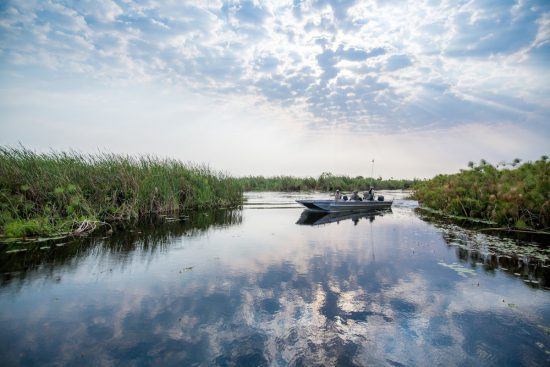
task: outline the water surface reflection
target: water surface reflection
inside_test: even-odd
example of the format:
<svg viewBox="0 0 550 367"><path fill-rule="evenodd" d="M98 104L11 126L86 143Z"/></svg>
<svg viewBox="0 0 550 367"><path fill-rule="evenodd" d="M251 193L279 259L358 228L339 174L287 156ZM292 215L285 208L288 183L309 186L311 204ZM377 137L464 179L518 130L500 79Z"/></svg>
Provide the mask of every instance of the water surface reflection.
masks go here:
<svg viewBox="0 0 550 367"><path fill-rule="evenodd" d="M286 203L282 194L275 209L263 204L246 206L242 211L207 215L202 227L189 222L151 228L102 239L91 239L48 249L1 255L4 277L0 292L0 354L5 365L62 364L142 365L147 364L178 365L420 365L435 364L466 365L547 365L549 361L550 296L545 288L548 275L544 249L521 255L521 272L500 258L510 256L487 244L496 239L425 222L414 213L409 202L397 203L392 212L327 221L321 225L295 225L302 211Z"/></svg>
<svg viewBox="0 0 550 367"><path fill-rule="evenodd" d="M386 213L391 213L391 209L388 210L378 211L338 212L333 213L305 210L301 214L296 224L307 225L320 225L343 221L346 220L351 220L356 226L363 217L371 222L375 219L375 216L382 216Z"/></svg>

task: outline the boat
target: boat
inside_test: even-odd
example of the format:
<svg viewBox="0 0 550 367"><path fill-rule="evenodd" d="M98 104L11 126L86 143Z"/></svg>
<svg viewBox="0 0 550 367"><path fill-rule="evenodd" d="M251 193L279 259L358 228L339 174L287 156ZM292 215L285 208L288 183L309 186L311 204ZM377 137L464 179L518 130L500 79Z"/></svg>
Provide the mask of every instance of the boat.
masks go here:
<svg viewBox="0 0 550 367"><path fill-rule="evenodd" d="M329 199L327 200L297 200L295 201L304 206L309 210L313 211L330 212L355 211L383 210L391 208L393 200L381 200L383 201L376 200L354 201L353 200L347 201L338 201Z"/></svg>

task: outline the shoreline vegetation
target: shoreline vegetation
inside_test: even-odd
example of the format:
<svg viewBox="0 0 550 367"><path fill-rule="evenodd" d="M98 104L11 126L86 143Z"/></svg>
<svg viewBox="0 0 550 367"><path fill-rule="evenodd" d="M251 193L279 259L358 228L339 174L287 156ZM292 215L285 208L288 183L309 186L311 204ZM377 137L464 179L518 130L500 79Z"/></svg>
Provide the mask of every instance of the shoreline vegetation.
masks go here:
<svg viewBox="0 0 550 367"><path fill-rule="evenodd" d="M495 166L482 159L477 165L472 162L468 163L468 169L463 169L459 173L438 175L431 179L416 182L413 188L413 198L417 199L421 205L433 210L438 211L445 215L491 222L501 226L501 229L532 230L546 233L550 226L550 162L547 156L542 156L538 161L522 163L520 159L516 159L511 163L502 162Z"/></svg>
<svg viewBox="0 0 550 367"><path fill-rule="evenodd" d="M32 237L43 237L52 238L86 234L101 226L125 225L152 215L167 215L191 210L233 207L242 204L242 186L236 179L212 170L205 166L196 166L171 159L161 159L150 156L137 157L102 153L91 155L74 152L52 152L44 154L36 153L23 147L9 148L0 146L0 240L25 239Z"/></svg>
<svg viewBox="0 0 550 367"><path fill-rule="evenodd" d="M46 240L87 234L102 226L111 231L113 226L125 228L136 222L152 216L169 221L180 220L188 211L208 209L233 208L243 204L243 191L311 191L332 192L337 189L345 191L366 190L372 184L376 190L394 189L411 190L422 207L444 216L451 216L490 223L510 229L548 231L550 224L550 163L545 155L538 161L521 164L519 158L509 164L501 163L495 167L482 159L478 165L470 162L468 169L455 174L442 174L426 180L391 179L339 176L326 172L317 177L278 176L274 177L252 176L236 178L210 169L206 166L188 164L172 159L162 159L152 156L136 157L104 153L92 154L69 152L36 153L23 147L11 148L0 146L0 242Z"/></svg>
<svg viewBox="0 0 550 367"><path fill-rule="evenodd" d="M318 178L312 177L275 176L275 177L252 176L242 177L238 179L244 191L275 191L286 192L309 191L333 192L337 189L344 191L350 191L357 190L364 191L368 190L371 184L378 190L389 190L402 189L404 190L412 188L417 180L399 179L382 179L382 177L374 178L358 176L352 177L341 175L334 175L325 171Z"/></svg>

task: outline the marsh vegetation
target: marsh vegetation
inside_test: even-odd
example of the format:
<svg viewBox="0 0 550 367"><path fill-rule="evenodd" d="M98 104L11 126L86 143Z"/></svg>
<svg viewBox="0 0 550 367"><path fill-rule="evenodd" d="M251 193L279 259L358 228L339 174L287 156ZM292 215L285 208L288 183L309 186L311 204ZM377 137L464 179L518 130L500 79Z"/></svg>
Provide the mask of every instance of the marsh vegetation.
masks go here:
<svg viewBox="0 0 550 367"><path fill-rule="evenodd" d="M39 237L52 237L88 233L100 225L127 224L149 216L172 215L192 210L234 207L243 203L243 191L316 191L329 192L339 189L346 191L364 190L372 185L377 189L414 189L414 195L424 206L448 215L486 220L508 227L546 230L550 225L550 163L545 155L538 161L521 164L520 160L494 166L483 160L477 165L470 163L468 168L456 174L440 175L428 180L391 179L340 176L325 172L318 177L276 176L272 177L254 176L234 178L204 166L188 164L172 159L162 159L152 156L137 157L101 153L92 155L75 152L54 152L39 154L24 148L0 147L0 239Z"/></svg>
<svg viewBox="0 0 550 367"><path fill-rule="evenodd" d="M529 228L541 230L547 230L550 226L550 163L547 156L543 156L538 161L521 164L521 160L517 159L510 163L502 162L495 166L482 159L477 165L472 162L468 164L469 168L454 174L446 174L438 175L432 179L416 182L414 186L414 196L423 205L447 214L469 218L476 218L491 221L503 226L522 229Z"/></svg>
<svg viewBox="0 0 550 367"><path fill-rule="evenodd" d="M90 155L73 152L54 152L41 154L22 148L0 147L0 236L7 238L19 238L31 236L57 236L90 231L102 223L125 223L138 220L150 215L181 212L185 210L206 209L237 206L242 202L242 188L238 181L226 175L212 170L205 166L196 166L171 159L162 159L152 156L136 157L112 154L101 154Z"/></svg>
<svg viewBox="0 0 550 367"><path fill-rule="evenodd" d="M335 175L331 173L325 172L318 177L304 177L282 176L265 177L263 176L251 176L243 177L238 179L242 186L244 191L277 191L282 192L305 191L314 191L331 192L337 189L346 191L359 190L366 190L372 185L377 189L388 190L403 189L407 189L411 188L416 180L402 179L384 179L381 177L375 178L359 176L353 177L342 175Z"/></svg>

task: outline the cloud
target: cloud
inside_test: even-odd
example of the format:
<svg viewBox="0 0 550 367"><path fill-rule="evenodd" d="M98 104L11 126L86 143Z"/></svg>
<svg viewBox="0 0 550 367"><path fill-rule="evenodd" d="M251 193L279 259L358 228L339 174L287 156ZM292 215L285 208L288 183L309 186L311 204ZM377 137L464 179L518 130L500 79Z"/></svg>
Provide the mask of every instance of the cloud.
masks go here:
<svg viewBox="0 0 550 367"><path fill-rule="evenodd" d="M265 72L275 71L279 63L279 61L276 57L269 55L265 56L260 56L260 57L256 59L256 70L262 71Z"/></svg>
<svg viewBox="0 0 550 367"><path fill-rule="evenodd" d="M482 57L498 54L509 54L520 50L534 40L537 34L537 20L540 16L539 12L540 8L536 5L530 7L523 7L518 4L504 2L495 2L484 8L471 7L467 5L461 8L453 18L456 29L446 51L448 55L461 57L465 56Z"/></svg>
<svg viewBox="0 0 550 367"><path fill-rule="evenodd" d="M157 82L181 85L195 93L207 95L255 97L258 103L271 103L297 107L298 119L316 127L389 131L396 128L414 130L432 126L449 127L464 123L490 122L523 124L534 121L543 122L548 116L547 92L541 81L548 78L549 6L543 1L505 2L436 2L426 1L392 2L335 0L271 2L244 1L210 2L197 1L181 4L130 1L116 2L104 0L100 2L82 1L55 2L27 1L5 3L0 10L0 64L5 72L34 68L33 74L41 77L53 71L62 76L93 75L106 83Z"/></svg>
<svg viewBox="0 0 550 367"><path fill-rule="evenodd" d="M385 67L386 70L391 71L399 70L400 69L405 68L412 65L412 61L410 57L406 55L391 55L387 60Z"/></svg>
<svg viewBox="0 0 550 367"><path fill-rule="evenodd" d="M254 25L261 25L268 16L268 12L258 3L247 0L243 1L233 1L225 2L222 7L222 13L229 17L233 17L239 21L239 23L246 23Z"/></svg>

